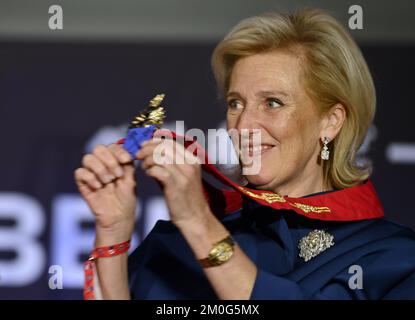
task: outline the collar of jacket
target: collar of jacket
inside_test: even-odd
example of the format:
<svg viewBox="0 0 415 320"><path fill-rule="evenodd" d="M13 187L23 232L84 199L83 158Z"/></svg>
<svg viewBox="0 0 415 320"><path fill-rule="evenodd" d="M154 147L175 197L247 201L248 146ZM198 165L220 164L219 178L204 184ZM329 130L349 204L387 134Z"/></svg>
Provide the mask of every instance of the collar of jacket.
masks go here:
<svg viewBox="0 0 415 320"><path fill-rule="evenodd" d="M190 137L185 137L178 135L174 132L168 130L168 136L172 136L175 141L179 138L186 148L192 145L192 149L193 153L205 160L202 166L203 170L208 173L227 186L231 187L231 190L225 189L219 189L211 185L205 179L203 183L205 195L210 205L213 212L218 216L222 216L236 211L242 208L244 199L250 198L262 205L271 207L275 209L277 214L281 209L287 210L291 210L308 218L327 221L354 221L379 218L384 217L384 210L374 188L372 182L368 180L361 184L356 186L340 190L297 198L282 196L271 191L253 189L239 185L234 182L217 169L213 164L209 163L206 151L195 141ZM159 135L163 135L163 130L159 130ZM119 143L124 143L120 139Z"/></svg>

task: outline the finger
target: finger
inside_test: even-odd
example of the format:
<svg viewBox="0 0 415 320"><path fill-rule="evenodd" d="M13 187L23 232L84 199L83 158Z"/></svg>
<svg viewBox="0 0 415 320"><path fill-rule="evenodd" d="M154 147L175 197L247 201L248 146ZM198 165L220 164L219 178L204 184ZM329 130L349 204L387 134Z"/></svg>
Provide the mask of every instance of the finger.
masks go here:
<svg viewBox="0 0 415 320"><path fill-rule="evenodd" d="M153 139L159 140L161 139L166 140L164 139L172 140L173 138L173 134L170 130L166 129L157 129L153 134Z"/></svg>
<svg viewBox="0 0 415 320"><path fill-rule="evenodd" d="M132 164L125 164L127 165L123 165L124 175L121 179L130 180L136 180L135 177L135 166Z"/></svg>
<svg viewBox="0 0 415 320"><path fill-rule="evenodd" d="M143 158L141 162L141 169L145 171L146 170L151 167L155 165L157 165L154 160L153 156L148 156L144 158Z"/></svg>
<svg viewBox="0 0 415 320"><path fill-rule="evenodd" d="M146 170L152 166L156 165L164 167L169 168L173 166L173 156L164 154L160 157L154 153L149 155L142 159L141 164L141 169Z"/></svg>
<svg viewBox="0 0 415 320"><path fill-rule="evenodd" d="M184 173L190 173L194 170L192 169L193 165L199 165L202 161L190 151L186 149L183 145L174 141L165 141L165 145L162 146L165 147L165 151L164 158L169 161L167 163L177 166L177 169ZM156 161L157 164L160 163ZM157 149L154 150L157 151ZM154 154L153 157L154 159Z"/></svg>
<svg viewBox="0 0 415 320"><path fill-rule="evenodd" d="M159 165L163 166L168 165L172 165L175 159L174 154L174 146L172 141L165 141L161 142L152 142L147 144L143 147L143 151L137 156L142 160L142 168L145 169L152 165ZM184 163L184 161L181 162Z"/></svg>
<svg viewBox="0 0 415 320"><path fill-rule="evenodd" d="M116 158L110 150L106 147L102 145L98 145L98 146L94 148L93 153L97 158L101 160L107 169L111 172L115 180L115 177L121 177L123 174L123 172L120 164Z"/></svg>
<svg viewBox="0 0 415 320"><path fill-rule="evenodd" d="M162 144L154 145L146 145L146 150L139 157L143 157L141 165L142 169L145 170L154 165L159 165L171 169L171 167L176 167L173 169L179 171L182 175L186 176L190 176L194 175L195 171L194 165L200 164L200 159L185 149L182 145L178 144L174 141L166 141Z"/></svg>
<svg viewBox="0 0 415 320"><path fill-rule="evenodd" d="M173 157L171 154L167 154L164 163L159 164L153 156L149 156L142 160L141 166L147 175L147 171L152 172L154 167L159 167L164 170L164 175L168 175L168 177L159 176L155 177L162 182L166 184L171 183L177 186L185 184L189 179L183 171L186 171L182 168L189 165L177 165L173 164ZM194 178L194 175L188 175L191 179ZM158 172L161 169L157 169Z"/></svg>
<svg viewBox="0 0 415 320"><path fill-rule="evenodd" d="M162 140L151 139L146 141L141 145L141 149L136 153L136 158L137 160L141 160L150 155L152 155L154 150L159 144L164 143L164 141Z"/></svg>
<svg viewBox="0 0 415 320"><path fill-rule="evenodd" d="M102 162L101 160L96 157L97 156L90 154L88 154L84 156L82 161L83 167L95 174L102 183L106 184L116 179L115 178L115 177Z"/></svg>
<svg viewBox="0 0 415 320"><path fill-rule="evenodd" d="M134 184L135 186L136 182L135 171L135 167L132 162L128 164L122 165L123 172L124 172L123 176L117 179L116 181L125 182L129 185Z"/></svg>
<svg viewBox="0 0 415 320"><path fill-rule="evenodd" d="M194 165L200 165L202 162L201 158L199 156L195 155L191 152L188 150L186 149L182 152L184 152L184 157L187 164Z"/></svg>
<svg viewBox="0 0 415 320"><path fill-rule="evenodd" d="M171 172L170 173L167 169L157 165L156 165L147 169L145 172L147 175L156 179L161 182L164 186L168 184L173 178Z"/></svg>
<svg viewBox="0 0 415 320"><path fill-rule="evenodd" d="M129 152L122 147L121 145L117 144L112 144L108 146L108 148L112 153L121 165L122 164L126 164L132 161L133 160Z"/></svg>
<svg viewBox="0 0 415 320"><path fill-rule="evenodd" d="M193 154L193 152L189 151L183 144L178 142L174 140L167 140L164 142L166 145L166 153L170 156L174 156L176 160L174 163L177 164L181 164L185 163L190 164L200 163L200 159Z"/></svg>
<svg viewBox="0 0 415 320"><path fill-rule="evenodd" d="M78 168L75 172L75 179L77 184L79 188L84 188L85 190L85 186L89 188L94 190L102 188L102 184L101 183L98 179L95 174L88 170L84 168Z"/></svg>
<svg viewBox="0 0 415 320"><path fill-rule="evenodd" d="M90 187L86 184L79 184L78 187L78 189L81 195L85 197L86 197L90 194L94 192L95 192L96 189L94 189Z"/></svg>

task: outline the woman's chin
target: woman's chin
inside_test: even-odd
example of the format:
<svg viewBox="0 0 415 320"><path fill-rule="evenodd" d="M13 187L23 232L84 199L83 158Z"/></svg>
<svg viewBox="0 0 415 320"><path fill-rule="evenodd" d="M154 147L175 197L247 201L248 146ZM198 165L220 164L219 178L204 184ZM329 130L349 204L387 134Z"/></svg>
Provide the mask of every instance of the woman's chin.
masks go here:
<svg viewBox="0 0 415 320"><path fill-rule="evenodd" d="M247 180L249 184L254 186L259 189L267 189L268 185L269 185L270 179L265 177L260 174L256 174L258 175L248 175L244 176L246 180Z"/></svg>

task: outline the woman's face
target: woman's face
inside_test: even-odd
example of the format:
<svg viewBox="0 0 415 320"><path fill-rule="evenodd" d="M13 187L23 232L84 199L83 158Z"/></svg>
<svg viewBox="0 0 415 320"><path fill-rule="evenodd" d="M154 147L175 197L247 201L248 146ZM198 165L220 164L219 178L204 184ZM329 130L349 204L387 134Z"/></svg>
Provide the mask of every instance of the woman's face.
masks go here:
<svg viewBox="0 0 415 320"><path fill-rule="evenodd" d="M305 63L299 57L286 51L275 51L242 58L235 64L230 80L230 84L226 99L228 107L227 116L228 129L236 129L241 136L241 129L259 129L261 134L261 152L256 147L250 154L254 161L259 161L261 170L256 174L246 176L247 180L259 189L272 190L284 195L295 196L302 196L299 185L306 183L313 185L319 190L323 188L322 169L318 162L321 146L320 141L323 123L317 108L307 94L301 80L301 64Z"/></svg>

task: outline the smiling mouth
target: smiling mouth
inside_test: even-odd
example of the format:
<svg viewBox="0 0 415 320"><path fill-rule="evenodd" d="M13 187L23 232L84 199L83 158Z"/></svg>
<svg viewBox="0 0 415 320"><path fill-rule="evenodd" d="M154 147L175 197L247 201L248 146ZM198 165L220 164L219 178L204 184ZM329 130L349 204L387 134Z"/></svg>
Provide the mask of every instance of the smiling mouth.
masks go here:
<svg viewBox="0 0 415 320"><path fill-rule="evenodd" d="M249 145L251 146L244 148L241 149L243 155L246 156L252 157L265 154L266 153L275 147L275 145L263 144L256 146Z"/></svg>

